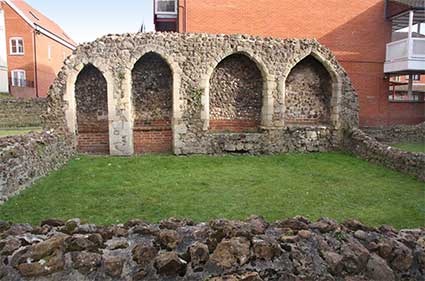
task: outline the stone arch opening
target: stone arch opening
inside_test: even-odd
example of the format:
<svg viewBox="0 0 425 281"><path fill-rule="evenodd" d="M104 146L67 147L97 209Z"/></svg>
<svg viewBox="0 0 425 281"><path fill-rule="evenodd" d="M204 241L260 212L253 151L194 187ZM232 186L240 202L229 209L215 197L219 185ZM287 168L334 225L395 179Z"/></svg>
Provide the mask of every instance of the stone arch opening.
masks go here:
<svg viewBox="0 0 425 281"><path fill-rule="evenodd" d="M332 104L334 85L332 76L322 63L316 59L313 55L309 55L295 65L291 70L285 81L285 124L302 124L327 125L331 123L332 117Z"/></svg>
<svg viewBox="0 0 425 281"><path fill-rule="evenodd" d="M256 63L247 56L241 53L237 53L226 57L217 65L212 74L209 81L209 129L213 132L257 132L261 125L261 120L263 92L263 76Z"/></svg>
<svg viewBox="0 0 425 281"><path fill-rule="evenodd" d="M109 154L109 133L108 110L107 81L101 72L92 64L88 64L81 70L76 79L75 86L76 115L77 127L77 148L79 152L98 154Z"/></svg>
<svg viewBox="0 0 425 281"><path fill-rule="evenodd" d="M163 57L158 54L153 52L149 52L142 56L135 64L132 71L132 99L134 111L134 122L133 131L134 149L136 153L167 153L172 152L173 144L172 124L173 112L173 76L171 68Z"/></svg>

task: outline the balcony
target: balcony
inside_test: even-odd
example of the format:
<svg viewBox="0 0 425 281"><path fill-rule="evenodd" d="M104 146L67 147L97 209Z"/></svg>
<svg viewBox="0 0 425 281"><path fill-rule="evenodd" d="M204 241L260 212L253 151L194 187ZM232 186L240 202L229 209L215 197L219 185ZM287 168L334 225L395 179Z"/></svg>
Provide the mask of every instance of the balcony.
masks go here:
<svg viewBox="0 0 425 281"><path fill-rule="evenodd" d="M386 48L386 59L384 67L384 72L387 73L419 72L425 72L425 38L408 38L389 43Z"/></svg>
<svg viewBox="0 0 425 281"><path fill-rule="evenodd" d="M384 72L390 76L405 75L409 75L425 73L425 1L421 0L386 0L385 3L386 10L385 11L386 18L391 21L392 29L392 41L386 45L386 58L384 66Z"/></svg>

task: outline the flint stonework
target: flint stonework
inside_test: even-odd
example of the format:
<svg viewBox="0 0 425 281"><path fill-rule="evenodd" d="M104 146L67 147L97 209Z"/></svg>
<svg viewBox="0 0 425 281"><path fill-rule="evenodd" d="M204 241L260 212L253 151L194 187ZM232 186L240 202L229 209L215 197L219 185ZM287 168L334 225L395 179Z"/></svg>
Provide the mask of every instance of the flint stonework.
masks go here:
<svg viewBox="0 0 425 281"><path fill-rule="evenodd" d="M120 280L225 280L246 281L303 280L307 281L326 280L362 280L381 281L424 280L425 256L424 229L403 230L397 231L386 226L378 228L367 226L353 220L340 224L326 217L314 222L302 217L287 219L268 224L262 217L253 216L245 221L214 220L207 223L195 223L184 220L173 219L165 220L156 225L137 220L130 221L123 225L100 226L83 224L77 219L70 220L75 227L70 233L66 226L70 222L64 222L50 226L45 224L41 227L2 223L4 227L0 229L0 280L57 281L103 280L107 281ZM172 247L162 239L172 233L181 238L174 241ZM125 246L110 248L119 241Z"/></svg>
<svg viewBox="0 0 425 281"><path fill-rule="evenodd" d="M77 116L82 105L79 100L75 101L78 90L75 83L79 74L86 65L92 65L105 77L107 93L110 155L123 155L171 151L177 155L199 153L203 154L242 153L278 153L290 151L329 151L341 148L344 130L358 127L358 101L357 96L346 73L329 49L312 39L287 39L265 38L242 35L224 35L165 33L140 33L136 34L108 35L93 42L80 45L67 60L49 92L49 112L46 116L47 127L61 129L76 135L79 129Z"/></svg>

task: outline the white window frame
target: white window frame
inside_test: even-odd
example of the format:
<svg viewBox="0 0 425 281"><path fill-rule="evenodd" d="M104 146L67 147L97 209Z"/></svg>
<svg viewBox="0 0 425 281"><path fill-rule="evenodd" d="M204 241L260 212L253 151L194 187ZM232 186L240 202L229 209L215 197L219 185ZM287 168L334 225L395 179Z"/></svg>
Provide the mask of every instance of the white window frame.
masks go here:
<svg viewBox="0 0 425 281"><path fill-rule="evenodd" d="M21 37L11 37L9 41L10 45L10 55L23 55L25 54L25 50L24 39ZM18 41L22 41L22 52L19 51L18 42ZM16 43L16 52L13 51L13 44L14 40Z"/></svg>
<svg viewBox="0 0 425 281"><path fill-rule="evenodd" d="M155 0L155 14L160 15L177 15L178 11L178 0ZM168 12L158 11L158 2L160 1L174 1L175 3L175 10L172 12Z"/></svg>
<svg viewBox="0 0 425 281"><path fill-rule="evenodd" d="M420 74L412 74L412 81L420 81L421 78ZM406 75L406 80L409 80L410 78L410 76L408 75Z"/></svg>
<svg viewBox="0 0 425 281"><path fill-rule="evenodd" d="M15 87L26 87L26 71L22 69L15 69L11 71L11 85ZM19 79L19 74L17 73L23 73L23 79ZM17 81L18 81L18 83L14 83Z"/></svg>

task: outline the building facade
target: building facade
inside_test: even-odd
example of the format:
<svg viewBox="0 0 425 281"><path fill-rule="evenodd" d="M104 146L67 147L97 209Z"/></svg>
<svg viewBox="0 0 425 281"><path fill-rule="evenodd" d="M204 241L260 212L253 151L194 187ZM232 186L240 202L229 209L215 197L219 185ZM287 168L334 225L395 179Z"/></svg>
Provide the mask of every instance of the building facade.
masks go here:
<svg viewBox="0 0 425 281"><path fill-rule="evenodd" d="M5 46L5 48L0 48L0 75L1 88L0 92L10 92L13 96L26 98L39 97L45 97L50 86L61 67L65 58L72 53L75 48L76 44L59 26L23 1L17 0L5 0L0 2L0 46ZM4 16L4 25L3 30L4 36L2 36L2 13ZM7 79L5 76L5 71L7 74Z"/></svg>
<svg viewBox="0 0 425 281"><path fill-rule="evenodd" d="M391 77L390 86L389 101L408 102L425 102L425 75L414 74L412 75L403 75ZM409 94L409 83L412 82L411 92Z"/></svg>
<svg viewBox="0 0 425 281"><path fill-rule="evenodd" d="M242 1L220 0L155 0L155 22L157 31L169 31L175 21L175 32L203 32L217 34L233 34L237 33L282 38L314 38L331 49L348 73L359 95L360 107L360 125L365 126L374 126L398 124L413 124L425 121L425 103L417 101L404 101L390 100L390 79L394 76L425 73L425 56L421 58L422 68L409 72L409 64L407 69L401 69L398 63L396 68L384 72L385 63L388 59L388 46L392 41L392 32L408 27L408 19L409 11L415 11L411 27L420 29L420 23L425 21L424 16L425 0L376 0L354 1L329 0L311 1L307 0L293 1L247 0ZM425 53L425 43L422 48L423 41L418 39L416 49ZM425 30L414 30L423 34Z"/></svg>
<svg viewBox="0 0 425 281"><path fill-rule="evenodd" d="M0 7L0 93L6 93L9 91L8 76L7 59L6 42L5 23L4 12Z"/></svg>

